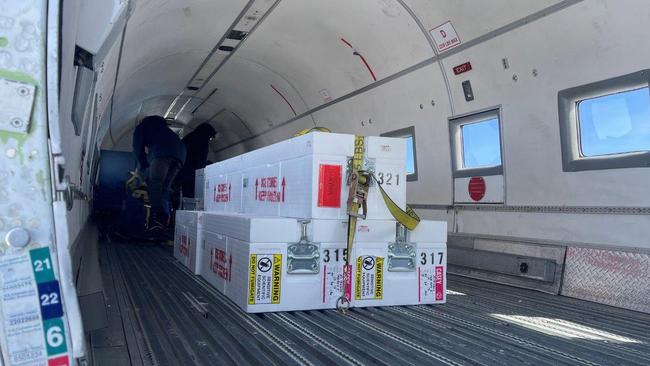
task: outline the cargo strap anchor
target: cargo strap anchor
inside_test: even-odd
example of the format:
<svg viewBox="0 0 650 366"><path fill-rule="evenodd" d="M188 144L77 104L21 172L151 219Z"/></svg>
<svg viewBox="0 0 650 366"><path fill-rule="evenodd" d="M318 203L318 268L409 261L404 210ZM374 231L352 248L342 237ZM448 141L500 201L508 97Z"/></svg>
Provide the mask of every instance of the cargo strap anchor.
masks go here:
<svg viewBox="0 0 650 366"><path fill-rule="evenodd" d="M407 241L407 229L401 224L396 222L396 242L388 244L388 271L395 272L411 272L415 271L416 251L416 245Z"/></svg>
<svg viewBox="0 0 650 366"><path fill-rule="evenodd" d="M320 244L309 241L307 233L307 226L310 222L310 220L299 220L301 227L301 237L299 242L290 244L287 249L287 273L292 274L314 274L319 273Z"/></svg>

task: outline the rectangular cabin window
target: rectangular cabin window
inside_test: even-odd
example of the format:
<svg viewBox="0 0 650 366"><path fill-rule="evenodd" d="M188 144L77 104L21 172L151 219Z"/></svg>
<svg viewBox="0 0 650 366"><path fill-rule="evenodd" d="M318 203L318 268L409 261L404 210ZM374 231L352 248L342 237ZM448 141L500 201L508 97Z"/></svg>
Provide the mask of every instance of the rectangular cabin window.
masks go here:
<svg viewBox="0 0 650 366"><path fill-rule="evenodd" d="M563 165L563 170L568 172L590 170L643 167L650 167L650 90L649 86L650 70L644 70L638 72L564 90L558 93L558 99Z"/></svg>
<svg viewBox="0 0 650 366"><path fill-rule="evenodd" d="M461 131L463 158L463 169L471 168L492 167L501 165L499 122L498 118L492 118L482 121L461 125Z"/></svg>
<svg viewBox="0 0 650 366"><path fill-rule="evenodd" d="M406 139L406 148L407 152L406 161L406 165L407 181L417 181L417 163L416 146L415 131L414 126L409 127L381 134L381 136L388 137L393 137L402 138Z"/></svg>
<svg viewBox="0 0 650 366"><path fill-rule="evenodd" d="M76 76L71 119L75 131L75 135L80 136L87 112L89 102L93 93L95 84L95 72L83 66L76 66Z"/></svg>
<svg viewBox="0 0 650 366"><path fill-rule="evenodd" d="M407 175L411 175L415 173L415 160L414 141L414 137L412 136L406 136L405 139L406 139L407 155L406 169Z"/></svg>
<svg viewBox="0 0 650 366"><path fill-rule="evenodd" d="M578 102L578 116L581 156L586 157L619 154L634 152L650 151L650 99L649 88L646 87L583 100Z"/></svg>
<svg viewBox="0 0 650 366"><path fill-rule="evenodd" d="M455 178L464 177L498 175L502 174L502 156L500 114L499 108L486 111L450 118L450 130L453 168Z"/></svg>

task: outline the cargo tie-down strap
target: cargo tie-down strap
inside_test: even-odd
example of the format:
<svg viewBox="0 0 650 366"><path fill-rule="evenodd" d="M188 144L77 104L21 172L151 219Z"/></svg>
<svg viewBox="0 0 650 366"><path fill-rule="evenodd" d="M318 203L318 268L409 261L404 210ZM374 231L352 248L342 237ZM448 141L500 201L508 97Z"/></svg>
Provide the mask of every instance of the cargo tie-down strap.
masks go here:
<svg viewBox="0 0 650 366"><path fill-rule="evenodd" d="M300 131L294 134L293 137L296 137L308 134L315 131L322 132L330 133L332 131L331 130L325 127L313 127L311 128L307 128Z"/></svg>
<svg viewBox="0 0 650 366"><path fill-rule="evenodd" d="M347 244L347 255L345 259L343 278L343 292L341 297L337 301L336 306L337 310L344 312L350 307L351 301L351 283L352 269L350 263L358 218L365 219L367 214L367 199L369 187L372 181L375 182L390 213L397 221L409 230L414 230L420 221L420 219L413 209L408 206L403 210L390 198L372 172L363 170L363 164L364 146L365 138L362 136L355 136L354 152L351 169L349 194L347 203L348 211ZM359 215L359 209L363 210Z"/></svg>

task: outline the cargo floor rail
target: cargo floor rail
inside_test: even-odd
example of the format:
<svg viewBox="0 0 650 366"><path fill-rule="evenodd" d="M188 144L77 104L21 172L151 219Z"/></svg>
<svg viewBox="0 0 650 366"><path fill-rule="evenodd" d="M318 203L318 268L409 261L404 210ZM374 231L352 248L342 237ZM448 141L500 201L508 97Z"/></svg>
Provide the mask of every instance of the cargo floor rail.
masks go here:
<svg viewBox="0 0 650 366"><path fill-rule="evenodd" d="M132 364L183 365L195 364L200 365L220 364L231 365L263 364L280 365L388 365L392 364L411 365L431 364L452 365L511 365L526 363L541 365L605 365L609 364L650 365L650 320L643 314L592 303L449 275L448 303L444 305L373 308L352 308L346 316L332 310L255 314L246 314L228 299L176 261L166 249L144 245L104 244L101 253L104 278L112 277L115 288L106 290L122 301L120 306L122 329L138 329L141 333L126 338L128 349L138 349L137 339L143 338L153 354L148 357L130 358ZM94 364L106 364L106 353L95 352ZM196 303L206 307L197 312Z"/></svg>

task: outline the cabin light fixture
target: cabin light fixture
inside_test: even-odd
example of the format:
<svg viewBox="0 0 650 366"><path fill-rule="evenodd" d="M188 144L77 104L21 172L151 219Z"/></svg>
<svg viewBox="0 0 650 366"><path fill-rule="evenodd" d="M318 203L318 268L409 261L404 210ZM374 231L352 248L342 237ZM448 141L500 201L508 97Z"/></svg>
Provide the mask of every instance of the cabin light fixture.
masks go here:
<svg viewBox="0 0 650 366"><path fill-rule="evenodd" d="M248 32L244 31L235 30L231 30L227 37L229 39L241 41L242 40L248 35Z"/></svg>

